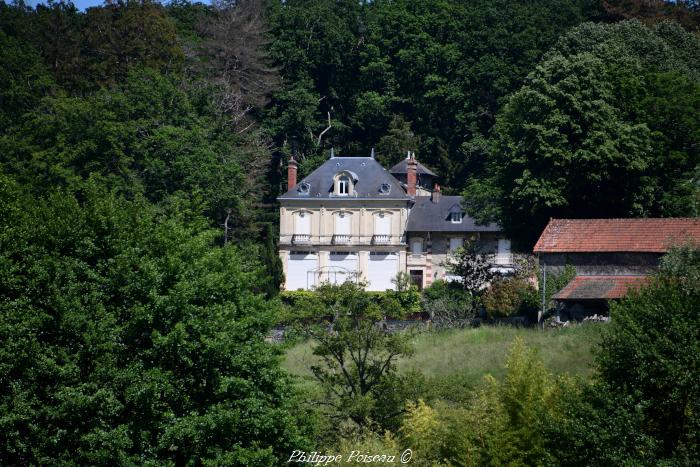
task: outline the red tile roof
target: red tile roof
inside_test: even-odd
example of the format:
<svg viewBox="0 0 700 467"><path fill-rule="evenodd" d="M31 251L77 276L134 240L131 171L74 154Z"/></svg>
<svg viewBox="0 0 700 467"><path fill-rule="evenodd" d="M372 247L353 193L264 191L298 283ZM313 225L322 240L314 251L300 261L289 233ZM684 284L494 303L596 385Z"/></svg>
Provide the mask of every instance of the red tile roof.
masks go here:
<svg viewBox="0 0 700 467"><path fill-rule="evenodd" d="M534 253L593 252L646 252L665 253L672 245L690 241L700 244L700 218L648 218L644 219L551 219L534 247Z"/></svg>
<svg viewBox="0 0 700 467"><path fill-rule="evenodd" d="M649 276L576 276L561 290L552 297L557 300L596 299L618 299L624 297L630 289L636 289L646 284L649 280Z"/></svg>

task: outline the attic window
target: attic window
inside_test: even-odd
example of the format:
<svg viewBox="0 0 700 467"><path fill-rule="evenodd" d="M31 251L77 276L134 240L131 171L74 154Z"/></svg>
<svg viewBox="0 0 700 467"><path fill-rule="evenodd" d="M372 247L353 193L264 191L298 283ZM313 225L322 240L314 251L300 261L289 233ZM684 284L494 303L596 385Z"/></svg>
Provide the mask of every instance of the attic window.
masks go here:
<svg viewBox="0 0 700 467"><path fill-rule="evenodd" d="M310 186L308 183L304 182L299 185L298 192L301 194L308 195L310 191Z"/></svg>
<svg viewBox="0 0 700 467"><path fill-rule="evenodd" d="M390 184L386 183L383 183L380 185L379 192L383 194L387 194L390 192L391 188Z"/></svg>
<svg viewBox="0 0 700 467"><path fill-rule="evenodd" d="M462 212L451 212L450 215L450 219L452 223L461 223L463 215Z"/></svg>
<svg viewBox="0 0 700 467"><path fill-rule="evenodd" d="M338 179L338 194L341 195L347 195L349 194L350 186L350 180L348 176L344 175Z"/></svg>

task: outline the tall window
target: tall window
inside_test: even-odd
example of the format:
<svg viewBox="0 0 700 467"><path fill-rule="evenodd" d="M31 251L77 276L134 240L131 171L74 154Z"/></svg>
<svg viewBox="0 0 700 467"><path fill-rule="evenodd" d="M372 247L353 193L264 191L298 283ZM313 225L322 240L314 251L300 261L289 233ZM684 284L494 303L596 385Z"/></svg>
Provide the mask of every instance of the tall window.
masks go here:
<svg viewBox="0 0 700 467"><path fill-rule="evenodd" d="M350 221L351 221L349 213L345 212L338 212L335 217L335 235L339 235L350 236Z"/></svg>
<svg viewBox="0 0 700 467"><path fill-rule="evenodd" d="M338 194L341 195L348 195L349 193L349 189L350 181L348 177L346 176L341 176L338 181Z"/></svg>
<svg viewBox="0 0 700 467"><path fill-rule="evenodd" d="M421 255L423 252L423 243L422 239L415 239L411 241L411 253L414 255Z"/></svg>
<svg viewBox="0 0 700 467"><path fill-rule="evenodd" d="M374 235L382 235L386 236L390 235L390 224L391 220L390 216L382 212L375 215L374 220Z"/></svg>
<svg viewBox="0 0 700 467"><path fill-rule="evenodd" d="M295 229L294 234L299 235L311 235L311 217L309 212L301 211L297 213L295 220Z"/></svg>

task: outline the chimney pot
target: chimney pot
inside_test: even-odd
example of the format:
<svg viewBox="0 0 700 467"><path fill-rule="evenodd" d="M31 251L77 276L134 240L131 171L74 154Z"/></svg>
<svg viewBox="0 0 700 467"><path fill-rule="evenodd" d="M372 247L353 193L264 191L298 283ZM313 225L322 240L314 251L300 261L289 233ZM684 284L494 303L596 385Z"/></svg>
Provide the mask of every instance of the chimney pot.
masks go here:
<svg viewBox="0 0 700 467"><path fill-rule="evenodd" d="M294 188L297 184L297 164L296 160L291 156L288 163L288 191Z"/></svg>

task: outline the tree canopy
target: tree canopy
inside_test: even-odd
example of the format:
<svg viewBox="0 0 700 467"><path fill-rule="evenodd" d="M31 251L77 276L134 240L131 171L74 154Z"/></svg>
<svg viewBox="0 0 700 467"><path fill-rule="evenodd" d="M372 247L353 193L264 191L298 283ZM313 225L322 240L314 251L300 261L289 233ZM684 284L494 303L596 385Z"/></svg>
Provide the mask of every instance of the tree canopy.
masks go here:
<svg viewBox="0 0 700 467"><path fill-rule="evenodd" d="M533 243L550 217L596 218L605 217L691 216L698 214L692 202L697 195L697 185L692 182L700 161L700 38L671 23L662 23L651 29L637 22L624 22L611 25L585 24L564 35L529 76L522 88L510 96L497 119L485 177L471 181L465 192L469 211L480 220L499 220L512 236L528 246Z"/></svg>
<svg viewBox="0 0 700 467"><path fill-rule="evenodd" d="M26 193L4 175L0 180L1 198L0 275L2 279L0 307L1 427L0 459L11 464L58 462L93 464L170 462L179 463L196 459L236 465L276 465L276 459L304 441L289 408L292 392L279 368L276 352L262 340L271 321L271 309L258 291L265 283L259 262L232 247L214 247L217 234L183 205L164 212L138 196L131 202L91 182L81 192L53 191L41 198Z"/></svg>

